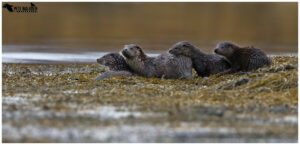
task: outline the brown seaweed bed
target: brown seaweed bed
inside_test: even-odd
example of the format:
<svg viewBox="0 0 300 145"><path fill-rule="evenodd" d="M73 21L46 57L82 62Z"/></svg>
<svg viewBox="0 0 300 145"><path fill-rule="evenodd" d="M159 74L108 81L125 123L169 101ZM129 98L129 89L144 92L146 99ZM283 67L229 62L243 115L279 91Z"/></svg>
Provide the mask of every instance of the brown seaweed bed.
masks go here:
<svg viewBox="0 0 300 145"><path fill-rule="evenodd" d="M107 68L96 64L3 64L2 77L2 136L3 142L298 142L298 83L298 56L277 56L272 58L273 66L261 68L248 74L232 75L225 75L220 77L212 76L205 78L198 77L191 80L170 80L154 78L144 78L136 76L128 77L115 77L107 80L93 81L95 77L107 70Z"/></svg>

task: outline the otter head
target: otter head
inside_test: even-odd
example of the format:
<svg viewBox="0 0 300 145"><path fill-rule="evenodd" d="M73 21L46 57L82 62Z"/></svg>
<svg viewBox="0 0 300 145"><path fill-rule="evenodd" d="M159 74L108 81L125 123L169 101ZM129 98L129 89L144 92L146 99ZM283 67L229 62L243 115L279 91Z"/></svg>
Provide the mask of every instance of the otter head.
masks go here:
<svg viewBox="0 0 300 145"><path fill-rule="evenodd" d="M105 55L100 58L97 59L97 61L99 64L107 66L111 68L115 67L117 65L119 57L123 57L119 54L117 53L109 53Z"/></svg>
<svg viewBox="0 0 300 145"><path fill-rule="evenodd" d="M140 58L142 59L146 58L146 56L142 49L137 45L133 44L129 44L131 45L125 45L121 52L125 58L126 57L128 59Z"/></svg>
<svg viewBox="0 0 300 145"><path fill-rule="evenodd" d="M214 50L215 53L226 57L229 57L233 54L234 50L239 46L237 46L234 44L230 42L222 42L218 43L218 44Z"/></svg>
<svg viewBox="0 0 300 145"><path fill-rule="evenodd" d="M188 42L186 41L182 41L177 43L169 50L169 53L176 55L184 55L190 57L192 55L192 51L194 48L194 46Z"/></svg>

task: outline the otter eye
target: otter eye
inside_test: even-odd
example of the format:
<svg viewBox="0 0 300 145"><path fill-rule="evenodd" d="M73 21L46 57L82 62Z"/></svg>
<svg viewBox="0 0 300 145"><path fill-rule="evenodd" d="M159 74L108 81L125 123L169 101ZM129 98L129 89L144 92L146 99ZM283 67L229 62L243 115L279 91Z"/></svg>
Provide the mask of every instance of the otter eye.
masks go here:
<svg viewBox="0 0 300 145"><path fill-rule="evenodd" d="M185 47L191 47L191 44L187 43L182 45Z"/></svg>

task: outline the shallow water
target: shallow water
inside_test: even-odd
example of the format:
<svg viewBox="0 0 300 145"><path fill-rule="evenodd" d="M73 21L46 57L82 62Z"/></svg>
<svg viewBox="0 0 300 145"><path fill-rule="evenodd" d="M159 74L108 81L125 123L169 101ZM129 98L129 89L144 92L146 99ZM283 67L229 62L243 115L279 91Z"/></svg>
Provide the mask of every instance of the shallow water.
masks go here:
<svg viewBox="0 0 300 145"><path fill-rule="evenodd" d="M68 49L61 46L48 46L38 45L36 46L32 45L28 46L22 45L3 45L2 62L5 63L15 63L40 64L44 64L67 63L96 63L96 59L110 52L118 52L122 49L115 48L110 50L102 49L100 51L96 51L93 49L85 49L73 47ZM292 51L288 51L272 51L268 55L275 56L281 55L286 56L298 56L297 52ZM145 51L147 55L152 56L156 56L162 53L167 51L167 49L155 49L157 50L150 49L146 49ZM204 49L205 51L209 51L208 49Z"/></svg>
<svg viewBox="0 0 300 145"><path fill-rule="evenodd" d="M226 109L221 107L215 107L208 105L200 107L200 110L187 111L182 115L200 116L195 120L180 121L181 119L172 118L169 113L153 112L139 112L137 108L131 107L121 106L97 105L99 106L90 105L85 107L80 103L69 103L65 102L64 106L69 109L63 110L52 110L51 99L49 101L47 109L44 107L40 108L36 103L44 100L42 94L22 93L17 93L12 96L5 96L2 100L4 106L4 110L2 116L4 122L2 127L3 137L5 142L67 142L278 142L297 142L294 138L294 131L291 127L297 127L298 119L296 114L297 106L288 106L295 109L283 110L287 115L272 113L268 115L262 116L258 113L252 114L239 113L233 114L226 110L222 116L214 113ZM272 125L277 131L290 128L290 131L285 131L285 135L281 136L271 129ZM20 108L23 110L14 110L12 106ZM69 91L68 94L75 94L75 91ZM210 110L208 113L202 110ZM170 117L170 121L165 119ZM202 112L199 115L198 111ZM280 105L279 108L283 109Z"/></svg>
<svg viewBox="0 0 300 145"><path fill-rule="evenodd" d="M75 53L55 53L35 52L7 52L2 54L2 62L5 63L27 63L31 64L36 63L43 64L47 63L47 64L51 63L55 64L56 63L96 63L96 59L110 52L95 52ZM147 53L150 56L156 56L159 54Z"/></svg>

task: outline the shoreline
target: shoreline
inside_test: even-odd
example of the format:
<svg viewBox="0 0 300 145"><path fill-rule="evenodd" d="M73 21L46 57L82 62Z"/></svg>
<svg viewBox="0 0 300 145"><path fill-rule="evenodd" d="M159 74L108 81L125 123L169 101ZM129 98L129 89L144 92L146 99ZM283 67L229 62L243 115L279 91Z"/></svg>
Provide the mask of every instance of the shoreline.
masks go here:
<svg viewBox="0 0 300 145"><path fill-rule="evenodd" d="M2 55L2 63L6 63L25 64L58 64L79 63L97 63L96 60L97 58L101 57L107 53L110 53L108 52L94 52L74 53L59 53L39 52L3 52ZM280 53L278 54L269 54L268 56L272 57L277 56L298 56L298 53ZM158 53L147 53L147 51L146 50L146 54L150 56L156 56L160 54Z"/></svg>

